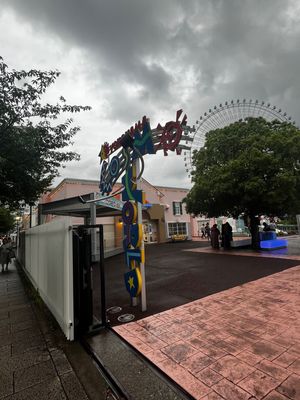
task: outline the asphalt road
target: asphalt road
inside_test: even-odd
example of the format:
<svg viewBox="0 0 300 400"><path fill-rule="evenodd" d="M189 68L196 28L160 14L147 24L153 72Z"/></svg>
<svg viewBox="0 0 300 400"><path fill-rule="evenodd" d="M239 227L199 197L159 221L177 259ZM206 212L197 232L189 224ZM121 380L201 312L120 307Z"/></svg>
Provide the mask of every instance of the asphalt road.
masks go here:
<svg viewBox="0 0 300 400"><path fill-rule="evenodd" d="M298 265L300 261L275 258L269 258L211 254L188 252L183 250L203 246L207 246L207 242L182 242L180 243L154 244L146 246L146 264L147 311L142 313L139 306L131 307L129 295L125 288L123 275L126 270L124 255L115 256L105 260L106 290L106 308L117 306L123 307L121 313L133 313L136 320L207 296L280 271ZM98 316L100 303L99 282L99 274L96 266L93 273L94 313ZM112 325L118 324L117 318L120 314L108 315Z"/></svg>

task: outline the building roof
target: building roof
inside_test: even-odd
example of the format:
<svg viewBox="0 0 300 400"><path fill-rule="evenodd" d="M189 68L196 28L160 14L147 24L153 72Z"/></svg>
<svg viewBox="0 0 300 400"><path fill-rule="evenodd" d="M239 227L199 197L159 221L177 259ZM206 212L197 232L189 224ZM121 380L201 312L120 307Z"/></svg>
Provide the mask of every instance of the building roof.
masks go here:
<svg viewBox="0 0 300 400"><path fill-rule="evenodd" d="M91 204L86 202L93 199L93 193L84 195L50 202L39 205L39 213L42 215L57 215L77 217L89 217L91 212ZM102 204L96 204L96 216L99 217L114 216L121 215L122 211Z"/></svg>
<svg viewBox="0 0 300 400"><path fill-rule="evenodd" d="M92 185L94 184L98 186L99 186L99 180L92 180L77 178L65 178L54 188L50 189L52 193L53 192L55 191L65 183L72 183L70 184L79 183L88 185ZM181 190L188 191L191 189L186 188L169 186L155 185L151 183L147 180L143 178L142 177L142 181L143 181L147 184L158 190L160 189ZM121 184L121 181L116 183Z"/></svg>
<svg viewBox="0 0 300 400"><path fill-rule="evenodd" d="M88 201L94 198L94 193L90 193L79 196L72 197L40 204L39 209L40 214L44 215L48 214L57 215L61 215L77 217L89 217L91 208L90 203L86 203L83 201ZM64 178L55 188L48 193L49 199L66 184L94 185L98 187L100 181L84 179L77 178ZM97 217L121 215L121 211L99 202L96 206L96 213ZM173 190L188 191L188 189L162 186L155 186L146 180L142 178L143 182L155 189L160 197L166 196L161 190Z"/></svg>

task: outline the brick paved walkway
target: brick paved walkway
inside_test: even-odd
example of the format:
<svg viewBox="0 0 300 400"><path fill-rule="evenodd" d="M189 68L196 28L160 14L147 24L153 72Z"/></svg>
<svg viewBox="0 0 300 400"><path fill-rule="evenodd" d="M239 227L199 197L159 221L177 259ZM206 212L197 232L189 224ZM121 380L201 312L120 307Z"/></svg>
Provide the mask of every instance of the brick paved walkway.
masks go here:
<svg viewBox="0 0 300 400"><path fill-rule="evenodd" d="M42 322L40 318L36 313L32 304L25 293L18 274L10 263L10 270L6 273L0 273L0 399L11 400L40 399L62 400L73 399L87 400L88 398L63 351L55 345L50 326Z"/></svg>
<svg viewBox="0 0 300 400"><path fill-rule="evenodd" d="M264 278L209 296L138 321L115 327L115 331L135 347L193 396L197 399L210 400L242 400L250 399L279 400L300 400L300 265Z"/></svg>

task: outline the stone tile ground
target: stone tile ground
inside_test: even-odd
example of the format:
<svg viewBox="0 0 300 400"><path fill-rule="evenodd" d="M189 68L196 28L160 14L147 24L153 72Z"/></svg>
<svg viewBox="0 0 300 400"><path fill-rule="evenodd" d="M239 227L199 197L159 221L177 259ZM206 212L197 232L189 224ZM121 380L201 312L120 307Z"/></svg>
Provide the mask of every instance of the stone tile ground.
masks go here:
<svg viewBox="0 0 300 400"><path fill-rule="evenodd" d="M300 265L264 278L209 296L138 321L115 327L114 330L175 381L196 399L216 400L221 399L229 400L250 399L279 400L300 399Z"/></svg>
<svg viewBox="0 0 300 400"><path fill-rule="evenodd" d="M0 399L11 400L37 399L64 400L87 400L88 398L72 367L64 353L56 344L51 331L51 326L42 323L40 316L36 316L36 310L25 293L23 285L15 268L11 264L8 273L0 273Z"/></svg>
<svg viewBox="0 0 300 400"><path fill-rule="evenodd" d="M123 326L116 327L115 330L196 399L216 400L255 399L273 400L300 399L300 325L299 321L300 301L300 265L284 271L189 303L184 305ZM70 357L76 347L65 353L54 337L52 327L37 312L37 307L28 299L16 270L12 267L8 274L0 274L0 399L10 400L25 399L87 399L88 397L74 369L68 360L66 354L73 365L75 360ZM94 399L103 398L94 386L98 379L98 374L89 390L94 393Z"/></svg>

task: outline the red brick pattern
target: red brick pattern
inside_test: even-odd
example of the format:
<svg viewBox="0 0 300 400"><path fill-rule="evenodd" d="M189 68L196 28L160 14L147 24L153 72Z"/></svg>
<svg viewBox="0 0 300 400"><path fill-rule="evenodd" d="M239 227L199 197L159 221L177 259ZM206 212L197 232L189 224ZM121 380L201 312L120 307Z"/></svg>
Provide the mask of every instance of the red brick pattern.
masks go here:
<svg viewBox="0 0 300 400"><path fill-rule="evenodd" d="M134 346L196 399L207 400L256 400L300 400L300 265L281 272L213 295L149 317L114 328L124 339Z"/></svg>

